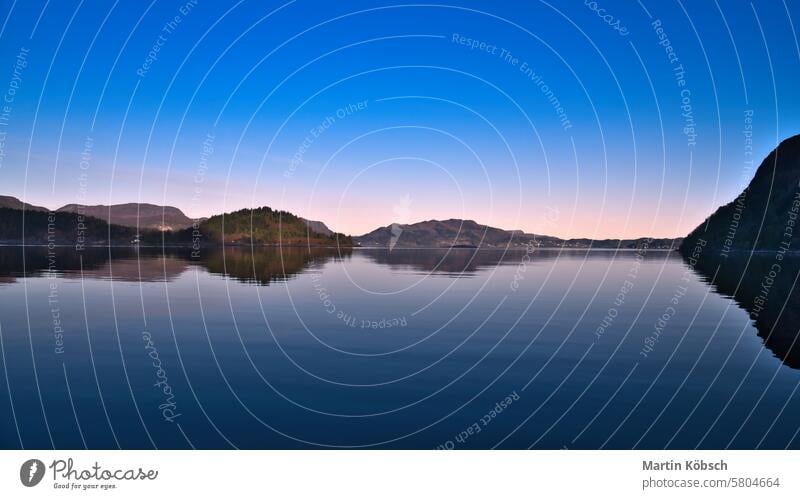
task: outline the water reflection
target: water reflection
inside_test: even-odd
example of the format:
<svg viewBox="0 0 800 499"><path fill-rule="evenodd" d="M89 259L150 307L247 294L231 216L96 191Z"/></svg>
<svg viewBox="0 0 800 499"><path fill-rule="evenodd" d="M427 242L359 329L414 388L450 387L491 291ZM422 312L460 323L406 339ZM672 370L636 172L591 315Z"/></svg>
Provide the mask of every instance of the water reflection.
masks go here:
<svg viewBox="0 0 800 499"><path fill-rule="evenodd" d="M316 445L357 447L434 448L459 434L514 392L520 398L462 448L562 448L774 448L797 447L798 372L783 365L800 368L793 346L797 331L796 263L783 262L761 307L759 296L775 257L755 258L748 268L730 260L720 269L704 263L695 276L677 252L554 250L349 250L293 248L203 248L199 255L177 248L98 248L78 253L70 249L0 247L0 280L17 284L0 285L0 383L8 393L0 397L0 448L229 448L304 448ZM180 410L180 427L162 417L163 392L153 387L159 376L145 345L154 344ZM668 324L658 325L680 289L680 306ZM641 353L658 326L659 341L646 358ZM761 339L733 300L749 311Z"/></svg>
<svg viewBox="0 0 800 499"><path fill-rule="evenodd" d="M394 269L415 271L426 274L431 273L441 274L457 277L468 277L500 265L534 264L538 261L552 260L558 258L573 260L584 260L590 252L593 260L611 260L625 256L633 256L636 252L627 250L598 250L538 248L524 249L519 248L505 249L484 249L455 248L451 249L397 249L393 250L377 249L366 249L358 251L374 262ZM667 252L661 251L652 251L642 254L643 258L651 260L663 260Z"/></svg>
<svg viewBox="0 0 800 499"><path fill-rule="evenodd" d="M354 251L372 262L396 270L461 277L470 277L499 265L514 265L561 258L572 260L586 259L589 250L530 249L477 249L465 248L443 249L375 249L276 247L248 247L204 248L195 254L188 248L169 247L163 248L142 247L138 249L123 247L101 248L87 248L80 252L68 247L60 247L50 250L42 246L0 246L0 283L11 283L22 277L37 277L52 273L68 278L80 277L135 282L171 281L197 265L212 274L233 278L243 282L264 285L289 279L311 267L351 257ZM633 255L630 251L595 250L591 252L593 260L601 259L612 260L628 254ZM644 259L663 260L665 251L652 251L643 255Z"/></svg>
<svg viewBox="0 0 800 499"><path fill-rule="evenodd" d="M581 260L587 258L587 250L534 249L494 250L471 249L429 250L399 249L392 250L283 247L246 247L206 248L196 254L185 248L86 248L82 253L66 247L49 250L45 247L11 247L0 249L0 285L16 282L18 278L54 275L69 279L81 278L111 280L126 282L169 282L196 268L245 283L263 285L288 280L315 266L352 257L354 251L363 258L394 270L458 277L470 277L497 266L526 264L535 265L551 259ZM718 293L731 298L749 313L766 347L791 368L800 368L800 293L797 282L800 271L800 258L788 256L779 262L773 254L756 254L749 258L745 256L725 259L702 258L693 269ZM623 256L614 251L593 251L590 258L611 260ZM646 259L664 259L665 252L651 251L642 256Z"/></svg>
<svg viewBox="0 0 800 499"><path fill-rule="evenodd" d="M694 269L719 293L733 299L748 312L765 346L788 366L796 369L800 368L800 342L798 338L800 331L800 290L798 290L798 278L800 274L800 260L797 256L787 255L779 260L776 253L765 253L761 254L733 256L726 258L701 258Z"/></svg>
<svg viewBox="0 0 800 499"><path fill-rule="evenodd" d="M242 282L266 285L276 281L285 281L299 274L313 265L320 265L332 260L338 260L349 257L353 251L348 248L337 249L333 248L307 248L297 247L275 248L254 248L236 247L227 249L217 248L202 252L197 262L205 268L208 272L233 278Z"/></svg>
<svg viewBox="0 0 800 499"><path fill-rule="evenodd" d="M0 249L0 283L14 283L18 278L51 275L67 278L111 279L126 282L142 282L173 281L185 272L197 266L212 274L221 275L244 282L266 285L272 282L286 280L303 271L311 265L348 257L352 252L348 249L342 249L286 247L282 248L262 247L255 249L247 247L205 248L195 254L187 248L143 248L137 249L121 247L105 248L87 248L80 252L68 247L58 247L49 251L46 247L26 247L10 246Z"/></svg>

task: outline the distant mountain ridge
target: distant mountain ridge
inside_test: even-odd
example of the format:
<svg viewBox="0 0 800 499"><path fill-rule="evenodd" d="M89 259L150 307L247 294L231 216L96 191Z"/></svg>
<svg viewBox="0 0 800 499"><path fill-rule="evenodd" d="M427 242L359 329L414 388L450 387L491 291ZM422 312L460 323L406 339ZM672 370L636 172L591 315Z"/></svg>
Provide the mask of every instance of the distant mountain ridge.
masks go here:
<svg viewBox="0 0 800 499"><path fill-rule="evenodd" d="M178 207L156 205L148 203L125 203L112 205L90 205L68 204L55 210L57 212L66 212L89 216L105 221L110 224L142 229L152 229L162 231L176 231L192 227L196 222L203 222L207 218L192 219L186 215ZM49 212L48 208L28 204L12 196L0 196L0 208L8 208L21 210ZM324 222L300 218L310 231L332 237L335 233Z"/></svg>
<svg viewBox="0 0 800 499"><path fill-rule="evenodd" d="M410 224L392 224L353 238L356 243L364 247L395 248L436 248L459 247L492 248L519 247L531 244L538 247L553 247L627 249L647 247L653 249L677 249L683 239L652 238L591 240L587 238L565 239L550 236L527 233L519 230L508 230L482 225L473 220L450 219L446 220L431 220Z"/></svg>
<svg viewBox="0 0 800 499"><path fill-rule="evenodd" d="M310 220L300 217L300 220L305 223L309 230L318 233L329 236L336 234L323 222Z"/></svg>
<svg viewBox="0 0 800 499"><path fill-rule="evenodd" d="M93 217L104 221L110 224L133 228L177 231L191 227L195 221L184 214L180 209L170 206L162 206L146 203L126 203L111 205L90 205L68 204L53 211L64 212ZM8 208L20 210L50 212L48 208L28 204L12 196L0 196L0 208Z"/></svg>
<svg viewBox="0 0 800 499"><path fill-rule="evenodd" d="M19 210L38 211L48 211L47 208L31 205L11 196L0 196L0 208L7 208Z"/></svg>
<svg viewBox="0 0 800 499"><path fill-rule="evenodd" d="M114 244L126 244L138 231L143 233L141 241L154 244L160 241L176 244L185 244L193 239L186 234L196 228L202 232L208 242L224 242L228 244L300 244L304 241L310 241L314 244L355 244L366 247L392 248L448 248L452 247L487 248L523 247L531 244L537 247L574 248L633 249L646 247L653 249L677 249L683 239L650 238L593 240L586 238L564 239L551 236L527 233L520 230L506 230L480 224L473 220L450 219L446 220L431 220L410 224L391 224L355 238L334 232L324 222L306 219L284 211L277 211L267 207L241 210L194 221L177 208L143 203L126 203L114 205L84 205L70 204L57 209L55 213L67 213L103 222L115 230L112 240ZM0 196L0 208L38 212L50 212L47 208L31 205L11 196ZM10 242L15 239L0 231L0 241ZM93 240L97 243L104 241L107 234L97 233ZM27 231L27 235L34 241L36 232ZM92 227L101 227L96 222ZM40 224L45 222L36 218Z"/></svg>
<svg viewBox="0 0 800 499"><path fill-rule="evenodd" d="M351 247L353 242L349 236L334 233L324 234L311 230L305 221L290 212L274 210L268 207L241 210L214 216L191 224L187 228L176 229L155 219L150 227L141 226L137 228L130 218L120 217L135 226L110 223L105 219L93 216L81 207L75 207L54 211L25 204L18 200L4 198L2 202L13 207L0 206L0 244L11 244L73 246L81 249L88 246L161 245L189 247L198 250L204 246L227 245L242 246L246 245L332 247ZM148 215L152 217L163 211L162 207L150 205ZM115 220L113 210L110 220Z"/></svg>
<svg viewBox="0 0 800 499"><path fill-rule="evenodd" d="M180 209L170 206L162 206L145 203L127 203L108 206L104 205L87 205L69 204L57 209L56 212L67 212L80 214L97 218L112 224L143 229L153 229L163 231L175 231L189 228L194 224L194 220L185 215Z"/></svg>

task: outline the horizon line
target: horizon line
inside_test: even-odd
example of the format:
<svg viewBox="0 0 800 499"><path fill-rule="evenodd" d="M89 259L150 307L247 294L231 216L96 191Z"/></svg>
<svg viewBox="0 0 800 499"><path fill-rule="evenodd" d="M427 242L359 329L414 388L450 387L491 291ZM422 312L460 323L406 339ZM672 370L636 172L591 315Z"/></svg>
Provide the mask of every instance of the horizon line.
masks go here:
<svg viewBox="0 0 800 499"><path fill-rule="evenodd" d="M471 222L486 228L518 233L530 236L545 237L567 241L581 239L596 241L621 240L658 239L678 239L686 237L686 235L674 236L656 236L650 235L627 237L610 237L606 236L601 238L584 236L575 236L563 237L535 232L528 232L522 229L509 229L481 223L474 219L467 219L451 217L442 219L433 218L419 220L415 222L404 223L394 222L379 226L360 235L341 233L353 237L361 237L376 230L388 228L394 225L398 225L406 227L423 223L452 221ZM99 207L109 207L125 205L147 205L162 209L169 208L176 209L189 219L195 222L215 216L221 216L238 211L249 210L255 210L261 208L267 208L277 211L283 211L310 222L321 222L333 232L339 232L328 226L328 223L322 220L316 220L282 209L276 208L266 204L261 206L236 208L229 211L198 217L189 216L182 208L172 205L163 205L150 202L123 202L111 204L96 204L68 203L55 209L45 206L38 206L27 202L15 196L0 194L0 197L6 197L15 199L25 205L33 206L37 208L43 208L52 213L56 213L65 207L70 206ZM26 210L30 212L39 210ZM23 206L22 211L26 211Z"/></svg>

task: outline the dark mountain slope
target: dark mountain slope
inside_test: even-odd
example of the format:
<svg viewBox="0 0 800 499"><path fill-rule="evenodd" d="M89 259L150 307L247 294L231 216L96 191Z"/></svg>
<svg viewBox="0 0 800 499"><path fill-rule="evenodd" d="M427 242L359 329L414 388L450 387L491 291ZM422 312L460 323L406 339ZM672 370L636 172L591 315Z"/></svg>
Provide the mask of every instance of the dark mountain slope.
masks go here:
<svg viewBox="0 0 800 499"><path fill-rule="evenodd" d="M772 250L800 250L800 228L795 227L800 207L800 134L785 140L763 160L748 187L734 200L718 209L686 237L680 250L686 254L700 242L706 241L705 253L712 253L725 258L731 251Z"/></svg>

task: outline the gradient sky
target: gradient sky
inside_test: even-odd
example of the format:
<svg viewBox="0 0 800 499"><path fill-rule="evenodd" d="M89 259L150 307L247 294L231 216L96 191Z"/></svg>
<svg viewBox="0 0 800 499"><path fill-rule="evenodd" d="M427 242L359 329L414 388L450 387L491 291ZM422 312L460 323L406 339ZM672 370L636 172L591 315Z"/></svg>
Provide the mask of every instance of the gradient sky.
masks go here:
<svg viewBox="0 0 800 499"><path fill-rule="evenodd" d="M800 132L797 84L800 79L800 51L792 22L800 21L798 2L645 1L495 2L462 1L414 6L390 1L296 2L40 2L0 1L0 92L4 94L0 117L0 192L53 208L68 203L103 204L140 201L178 206L193 217L264 204L325 222L336 230L357 235L390 223L463 217L490 225L564 237L676 236L686 234L720 204L733 200L749 180L763 157L782 139ZM752 127L752 145L743 132Z"/></svg>

